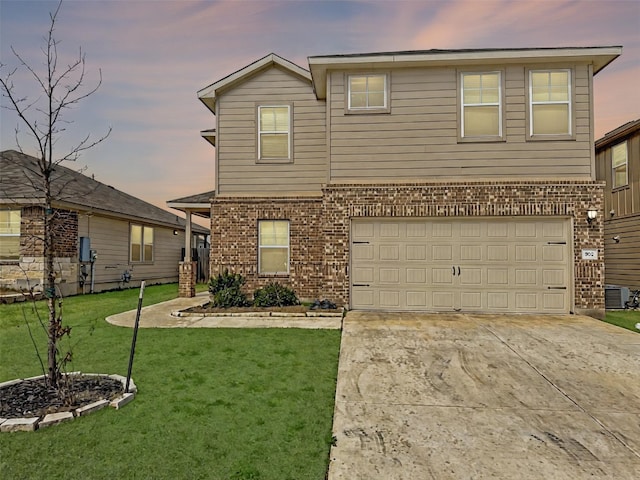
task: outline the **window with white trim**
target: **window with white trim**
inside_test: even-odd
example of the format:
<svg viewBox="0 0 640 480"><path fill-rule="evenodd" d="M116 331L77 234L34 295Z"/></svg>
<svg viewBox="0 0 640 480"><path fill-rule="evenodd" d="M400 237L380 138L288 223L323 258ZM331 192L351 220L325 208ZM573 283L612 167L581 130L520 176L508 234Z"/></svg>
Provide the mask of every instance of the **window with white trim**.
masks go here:
<svg viewBox="0 0 640 480"><path fill-rule="evenodd" d="M373 110L384 110L388 109L388 83L386 74L370 74L366 75L349 75L348 80L348 109L353 111L364 110L362 111Z"/></svg>
<svg viewBox="0 0 640 480"><path fill-rule="evenodd" d="M502 115L501 72L484 72L482 73L461 73L461 94L462 98L461 107L461 137L502 137Z"/></svg>
<svg viewBox="0 0 640 480"><path fill-rule="evenodd" d="M258 107L258 159L264 160L291 159L291 141L290 128L291 118L289 105L266 105Z"/></svg>
<svg viewBox="0 0 640 480"><path fill-rule="evenodd" d="M529 71L529 92L530 110L529 127L531 136L542 135L572 135L572 129L571 74L570 70L546 70L542 71Z"/></svg>
<svg viewBox="0 0 640 480"><path fill-rule="evenodd" d="M615 188L625 186L628 184L628 155L627 142L625 141L616 145L612 149L612 187Z"/></svg>
<svg viewBox="0 0 640 480"><path fill-rule="evenodd" d="M0 261L5 260L20 260L20 239L21 217L21 210L0 210Z"/></svg>
<svg viewBox="0 0 640 480"><path fill-rule="evenodd" d="M151 227L132 224L130 228L130 262L152 262L154 254L154 229Z"/></svg>
<svg viewBox="0 0 640 480"><path fill-rule="evenodd" d="M289 221L283 220L260 220L258 226L258 241L259 245L258 254L259 274L289 274Z"/></svg>

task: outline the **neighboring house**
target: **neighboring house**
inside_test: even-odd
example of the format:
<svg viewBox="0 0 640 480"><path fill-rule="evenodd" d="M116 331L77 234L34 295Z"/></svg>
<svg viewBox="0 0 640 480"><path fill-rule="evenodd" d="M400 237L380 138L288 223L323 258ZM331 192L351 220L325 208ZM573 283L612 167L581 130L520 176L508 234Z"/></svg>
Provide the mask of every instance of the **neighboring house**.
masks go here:
<svg viewBox="0 0 640 480"><path fill-rule="evenodd" d="M216 128L201 133L215 148L215 195L211 203L211 274L228 269L245 275L249 290L273 281L289 284L302 298L326 298L354 309L380 310L569 313L604 314L603 240L603 183L596 181L593 124L593 76L621 54L622 47L438 50L308 57L309 71L272 53L199 91L198 97L216 117Z"/></svg>
<svg viewBox="0 0 640 480"><path fill-rule="evenodd" d="M59 164L55 169L52 184L55 195L54 205L56 214L55 245L57 284L63 295L95 292L127 286L138 286L143 279L149 284L178 282L178 266L185 243L185 221L175 215ZM43 194L37 186L40 180L34 172L38 171L36 158L9 149L0 153L0 287L5 290L41 289L43 284L44 254L42 241L43 227ZM200 234L208 233L206 229L195 226L194 231Z"/></svg>
<svg viewBox="0 0 640 480"><path fill-rule="evenodd" d="M597 179L606 182L604 198L605 272L606 284L640 290L640 119L621 125L595 142Z"/></svg>

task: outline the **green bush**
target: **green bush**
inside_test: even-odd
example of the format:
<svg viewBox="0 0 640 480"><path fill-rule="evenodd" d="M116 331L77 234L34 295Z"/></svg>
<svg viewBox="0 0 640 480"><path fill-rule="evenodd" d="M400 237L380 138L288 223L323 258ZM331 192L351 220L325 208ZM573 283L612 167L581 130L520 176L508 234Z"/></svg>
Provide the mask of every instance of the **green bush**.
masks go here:
<svg viewBox="0 0 640 480"><path fill-rule="evenodd" d="M217 275L216 277L212 277L209 283L209 290L211 298L211 306L224 308L237 307L243 307L249 304L246 295L242 290L245 280L240 274L230 273L227 269L222 273Z"/></svg>
<svg viewBox="0 0 640 480"><path fill-rule="evenodd" d="M264 287L255 291L253 304L257 307L278 307L295 305L299 305L300 303L295 293L292 289L277 283L271 282Z"/></svg>

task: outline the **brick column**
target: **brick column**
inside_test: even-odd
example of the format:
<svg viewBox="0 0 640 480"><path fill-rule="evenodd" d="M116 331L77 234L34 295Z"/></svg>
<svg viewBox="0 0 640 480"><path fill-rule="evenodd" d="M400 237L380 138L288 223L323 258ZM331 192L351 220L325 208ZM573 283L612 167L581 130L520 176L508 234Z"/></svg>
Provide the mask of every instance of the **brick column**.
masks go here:
<svg viewBox="0 0 640 480"><path fill-rule="evenodd" d="M196 262L186 262L179 262L179 297L186 298L190 298L195 296L196 274L196 268L197 270Z"/></svg>

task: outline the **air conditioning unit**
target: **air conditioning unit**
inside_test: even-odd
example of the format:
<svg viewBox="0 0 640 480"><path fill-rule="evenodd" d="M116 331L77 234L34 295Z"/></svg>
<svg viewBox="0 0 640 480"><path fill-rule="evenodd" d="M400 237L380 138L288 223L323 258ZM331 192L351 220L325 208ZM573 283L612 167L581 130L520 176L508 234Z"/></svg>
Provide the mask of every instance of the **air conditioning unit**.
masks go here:
<svg viewBox="0 0 640 480"><path fill-rule="evenodd" d="M626 303L629 299L629 288L610 285L605 285L605 309L623 309Z"/></svg>

